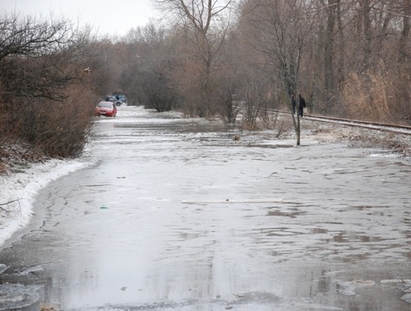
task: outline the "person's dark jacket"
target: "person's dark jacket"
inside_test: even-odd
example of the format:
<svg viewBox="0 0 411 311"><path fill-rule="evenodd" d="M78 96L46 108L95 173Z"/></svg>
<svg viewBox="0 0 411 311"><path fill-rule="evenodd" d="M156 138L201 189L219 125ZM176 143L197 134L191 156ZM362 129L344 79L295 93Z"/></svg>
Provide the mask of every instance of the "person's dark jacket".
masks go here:
<svg viewBox="0 0 411 311"><path fill-rule="evenodd" d="M299 98L300 103L299 101L300 105L300 107L305 108L306 106L306 102L305 100L301 95L300 93Z"/></svg>

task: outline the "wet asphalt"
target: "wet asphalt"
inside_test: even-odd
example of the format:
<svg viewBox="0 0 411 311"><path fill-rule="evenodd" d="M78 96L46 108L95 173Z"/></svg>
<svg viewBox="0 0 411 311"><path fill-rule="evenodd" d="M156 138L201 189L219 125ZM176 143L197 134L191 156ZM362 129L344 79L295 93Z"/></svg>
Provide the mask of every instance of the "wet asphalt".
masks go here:
<svg viewBox="0 0 411 311"><path fill-rule="evenodd" d="M101 118L96 123L93 137L82 160L91 163L88 168L68 175L50 184L39 193L34 207L35 215L30 225L15 235L9 244L0 250L0 310L40 310L40 305L62 310L266 310L290 311L311 310L411 310L411 211L409 186L411 182L411 159L398 157L379 149L349 148L346 143L319 143L303 135L301 147L295 148L293 140L276 140L271 132L250 133L209 121L179 118L174 114L160 114L133 107L120 107L117 118ZM239 135L241 140L233 140L233 135Z"/></svg>

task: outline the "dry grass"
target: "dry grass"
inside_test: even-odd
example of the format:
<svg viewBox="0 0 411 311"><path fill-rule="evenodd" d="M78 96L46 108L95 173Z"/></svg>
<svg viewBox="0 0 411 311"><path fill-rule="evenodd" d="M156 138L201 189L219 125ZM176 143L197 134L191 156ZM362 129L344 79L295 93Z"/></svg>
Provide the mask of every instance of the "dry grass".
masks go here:
<svg viewBox="0 0 411 311"><path fill-rule="evenodd" d="M387 132L380 133L375 131L362 131L362 133L358 135L351 137L350 139L352 146L371 148L379 148L390 151L403 157L411 157L411 144L410 137L407 135L396 134Z"/></svg>
<svg viewBox="0 0 411 311"><path fill-rule="evenodd" d="M384 76L380 74L372 74L360 75L355 73L351 73L345 86L343 92L345 103L345 107L348 118L375 121L387 122L391 121L392 109L390 98L393 98L393 87L391 82Z"/></svg>
<svg viewBox="0 0 411 311"><path fill-rule="evenodd" d="M342 92L346 117L353 119L358 119L399 124L411 124L411 91L410 86L411 78L406 75L400 80L397 73L385 71L381 69L373 73L357 74L359 73L351 73L348 78Z"/></svg>
<svg viewBox="0 0 411 311"><path fill-rule="evenodd" d="M380 148L384 150L390 151L400 156L407 157L411 156L411 140L409 135L400 134L389 132L384 132L361 128L346 126L335 124L323 124L319 126L314 122L311 124L305 124L305 129L309 131L306 135L316 139L316 140L327 143L338 142L347 142L349 146L363 148Z"/></svg>
<svg viewBox="0 0 411 311"><path fill-rule="evenodd" d="M44 304L40 304L40 311L58 311L59 309L55 307Z"/></svg>
<svg viewBox="0 0 411 311"><path fill-rule="evenodd" d="M0 175L3 175L7 173L7 167L5 163L0 163Z"/></svg>

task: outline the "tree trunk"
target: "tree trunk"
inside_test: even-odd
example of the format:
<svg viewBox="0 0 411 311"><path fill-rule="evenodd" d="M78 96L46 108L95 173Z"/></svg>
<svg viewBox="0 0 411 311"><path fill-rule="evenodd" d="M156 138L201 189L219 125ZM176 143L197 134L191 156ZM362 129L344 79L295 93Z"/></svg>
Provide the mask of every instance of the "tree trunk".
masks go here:
<svg viewBox="0 0 411 311"><path fill-rule="evenodd" d="M341 0L336 0L337 4L337 13L338 35L338 86L340 86L345 80L345 49L345 45L344 30L342 21L341 10Z"/></svg>
<svg viewBox="0 0 411 311"><path fill-rule="evenodd" d="M401 69L401 67L406 61L409 50L407 48L407 43L409 38L410 28L410 24L411 4L411 0L404 0L404 5L402 21L403 19L403 27L401 33L401 35L399 41L399 51L398 60L399 66Z"/></svg>
<svg viewBox="0 0 411 311"><path fill-rule="evenodd" d="M327 10L326 40L325 45L325 97L326 110L329 110L329 106L331 102L335 92L334 73L333 59L334 49L334 32L336 15L337 5L337 0L328 0Z"/></svg>
<svg viewBox="0 0 411 311"><path fill-rule="evenodd" d="M365 72L370 69L370 66L372 62L371 55L372 57L372 45L371 47L372 40L371 21L370 16L371 8L370 4L370 0L363 0L359 2L362 8L363 19L364 25L363 33L364 37L363 50L363 72Z"/></svg>

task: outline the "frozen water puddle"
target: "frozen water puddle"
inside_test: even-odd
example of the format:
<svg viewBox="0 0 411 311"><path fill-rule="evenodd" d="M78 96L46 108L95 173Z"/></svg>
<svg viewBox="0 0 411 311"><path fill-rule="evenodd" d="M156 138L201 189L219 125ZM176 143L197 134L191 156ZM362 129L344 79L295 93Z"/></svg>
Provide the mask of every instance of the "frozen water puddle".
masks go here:
<svg viewBox="0 0 411 311"><path fill-rule="evenodd" d="M2 284L0 287L0 311L13 310L17 310L34 305L40 300L39 289L42 287L36 286L26 286L18 284Z"/></svg>
<svg viewBox="0 0 411 311"><path fill-rule="evenodd" d="M351 281L338 281L336 285L337 292L343 295L348 296L353 296L357 295L356 290L362 287L368 287L377 286L376 282L369 280L355 280ZM411 280L407 279L384 279L379 282L379 285L384 286L391 286L395 287L406 293L400 298L406 302L411 304Z"/></svg>

